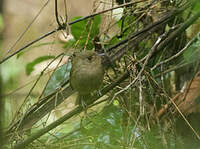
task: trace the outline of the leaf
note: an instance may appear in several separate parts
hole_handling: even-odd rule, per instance
[[[70,49],[68,48],[73,47],[76,42],[75,40],[70,40],[64,44],[63,48],[66,49]]]
[[[110,40],[106,47],[110,47],[108,46],[113,45],[119,42],[120,41],[117,37],[113,37],[115,38],[112,38],[112,40]]]
[[[44,61],[55,58],[55,56],[41,56],[43,57],[39,57],[35,59],[35,60],[31,62],[26,65],[26,74],[29,75],[30,75],[33,70],[34,70],[34,66]]]
[[[80,48],[81,48],[85,46],[86,42],[87,44],[86,48],[89,50],[93,48],[93,44],[92,39],[98,35],[99,33],[99,26],[101,22],[101,18],[100,16],[96,16],[90,21],[88,21],[88,19],[81,21],[77,23],[71,25],[71,31],[74,38],[77,43],[77,40]],[[76,20],[82,18],[80,17],[76,17],[71,21]],[[88,39],[88,35],[89,35],[89,39]],[[88,41],[88,43],[87,43],[87,39]]]
[[[194,62],[200,59],[200,39],[199,39],[191,45],[184,53],[183,56],[184,54],[184,60],[188,63]]]
[[[66,139],[72,139],[72,140],[76,139],[78,140],[76,146],[77,147],[72,146],[75,148],[88,148],[87,143],[91,142],[95,145],[93,147],[91,146],[89,147],[90,149],[94,147],[95,148],[116,148],[116,145],[119,146],[121,142],[120,143],[122,136],[121,121],[122,113],[123,113],[121,109],[115,106],[110,105],[104,108],[102,112],[98,113],[90,113],[88,117],[84,118],[81,123],[82,125],[87,124],[89,124],[83,127],[81,127],[80,131],[76,132],[75,132],[70,136]],[[91,139],[83,139],[88,137],[89,135]]]
[[[198,96],[195,100],[196,105],[197,104],[200,104],[200,96]]]
[[[122,24],[122,20],[121,18],[118,22],[117,20],[117,25],[121,30]]]
[[[101,22],[101,17],[98,15],[93,18],[93,22],[91,32],[92,37],[94,37],[99,34],[99,26]]]
[[[80,38],[80,37],[82,33],[85,29],[87,21],[88,20],[85,20],[81,21],[77,23],[71,25],[71,30],[72,34],[76,41],[77,40]],[[74,17],[72,20],[72,21],[82,18],[81,16],[76,16],[78,17]]]
[[[130,32],[133,32],[134,27],[135,29],[135,24],[132,22],[135,22],[135,18],[136,20],[135,16],[125,16],[127,17],[122,17],[121,19],[117,21],[117,26],[118,26],[121,31],[122,29],[123,34],[122,39],[126,37],[128,35],[129,35]]]
[[[119,8],[115,9],[111,12],[113,13],[112,18],[113,19],[117,21],[121,19],[124,14],[123,11],[124,13],[124,8]]]
[[[66,63],[68,64],[65,64],[59,67],[54,71],[49,80],[47,83],[47,84],[44,91],[44,96],[48,95],[53,92],[56,91],[57,87],[58,88],[64,83],[69,80],[69,78],[71,67],[71,63]]]
[[[193,13],[195,13],[200,10],[200,1],[196,0],[195,4],[194,5]]]
[[[0,15],[0,32],[1,32],[4,26],[3,22],[3,18],[1,14]]]
[[[114,100],[113,103],[114,106],[119,106],[119,101],[118,100]]]

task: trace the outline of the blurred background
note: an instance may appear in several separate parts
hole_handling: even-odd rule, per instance
[[[14,0],[1,0],[1,14],[0,18],[1,40],[1,51],[0,55],[2,59],[14,52],[18,49],[22,47],[31,41],[52,30],[56,28],[57,24],[55,18],[54,5],[54,1],[40,1],[24,0],[20,1]],[[46,55],[57,55],[63,52],[67,52],[63,48],[63,44],[59,41],[65,41],[65,32],[58,32],[42,40],[37,43],[33,50],[26,50],[29,52],[24,52],[23,56],[15,56],[3,64],[2,63],[1,68],[3,87],[3,95],[6,95],[6,108],[7,112],[6,125],[10,121],[13,115],[19,106],[22,102],[28,91],[36,78],[40,73],[47,65],[49,61],[36,65],[34,71],[28,76],[25,69],[27,64],[31,62],[38,57]],[[90,14],[92,10],[93,0],[78,0],[74,1],[72,0],[68,0],[67,3],[68,19],[70,20],[76,16],[85,16]],[[37,97],[43,87],[43,83],[48,80],[44,77],[36,89],[32,92],[32,96]],[[64,16],[63,5],[63,1],[59,1],[58,6],[60,9],[60,15]],[[55,62],[50,68],[56,68],[56,63]],[[24,34],[22,38],[18,40],[22,34]],[[37,15],[37,19],[34,21],[33,20]],[[27,27],[33,22],[29,28]],[[41,44],[46,44],[43,46],[39,45]],[[26,32],[26,27],[28,30]]]

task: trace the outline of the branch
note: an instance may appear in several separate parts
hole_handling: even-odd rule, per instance
[[[163,41],[162,42],[159,46],[157,50],[158,50],[158,51],[162,49],[169,44],[169,42],[179,35],[181,33],[184,31],[197,20],[200,16],[200,10],[190,18],[179,27],[179,28],[169,35],[170,36]]]
[[[71,87],[66,87],[63,91],[62,86],[61,86],[59,90],[57,90],[51,94],[39,100],[38,102],[31,106],[31,107],[26,113],[26,115],[19,119],[8,129],[7,134],[11,134],[12,132],[16,131],[17,128],[19,128],[18,131],[22,130],[24,128],[30,128],[42,118],[48,113],[51,111],[60,104],[68,97],[74,93],[75,91],[72,90]],[[65,83],[64,85],[66,85]]]
[[[23,47],[15,51],[15,52],[1,60],[0,63],[1,64],[10,58],[22,51],[35,43],[43,39],[56,32],[60,30],[65,30],[65,27],[62,25],[58,27],[58,28],[51,31],[32,41]],[[148,1],[146,0],[139,0],[141,1],[132,2],[120,5],[116,7],[113,7],[109,9],[104,10],[100,12],[94,13],[94,14],[83,17],[69,23],[69,25],[71,25],[77,23],[86,19],[91,18],[97,15],[108,12],[109,11],[111,11],[115,9],[131,5],[145,1]]]
[[[30,137],[19,143],[14,146],[14,149],[19,149],[23,148],[29,144],[43,135],[56,127],[61,124],[65,121],[69,119],[75,115],[81,113],[83,110],[82,106],[79,106],[77,107],[73,110],[70,112],[66,114],[65,115],[54,122],[46,127],[41,129],[37,131],[38,132],[34,134],[30,136]],[[95,98],[94,101],[95,101],[104,95],[109,91],[126,79],[130,76],[129,75],[127,71],[126,73],[116,81],[107,87],[102,90],[102,95],[97,97],[93,97]],[[65,90],[60,93],[62,94],[63,92],[63,95]],[[91,107],[89,104],[89,108]]]
[[[69,89],[67,88],[63,90],[65,91],[64,92],[59,90],[56,91],[52,94],[48,96],[47,96],[31,107],[28,113],[24,118],[23,120],[21,119],[16,122],[10,128],[7,132],[7,134],[9,134],[14,131],[16,131],[16,126],[19,125],[18,128],[20,128],[18,131],[22,130],[25,126],[29,126],[29,128],[37,122],[48,113],[51,111],[73,93],[72,91],[68,91]],[[120,49],[113,54],[110,58],[111,63],[115,61],[123,56],[127,49],[127,46],[131,46],[132,47],[136,45],[144,39],[149,35],[156,31],[157,27],[158,27],[169,20],[171,18],[178,13],[182,12],[182,9],[178,10],[180,11],[173,11],[169,13],[159,20],[149,25],[140,31],[137,32],[132,34],[130,37],[119,43],[118,43],[106,50],[109,51],[123,44],[124,44]],[[65,93],[65,96],[63,96],[63,93]],[[58,92],[59,96],[56,95]],[[131,43],[131,45],[127,44],[130,43]],[[20,125],[19,122],[19,121],[21,121]]]

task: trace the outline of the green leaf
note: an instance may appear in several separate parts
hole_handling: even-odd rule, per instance
[[[126,17],[122,17],[118,22],[117,20],[117,26],[118,26],[121,31],[122,29],[123,34],[123,38],[122,39],[126,37],[126,36],[130,34],[130,32],[133,32],[134,27],[135,29],[135,23],[134,25],[133,21],[134,23],[136,18],[134,16],[130,15],[131,16],[127,15]]]
[[[200,10],[200,1],[196,0],[196,3],[195,1],[193,12],[195,13]]]
[[[72,34],[76,41],[77,40],[78,40],[82,34],[85,29],[87,21],[88,20],[84,20],[82,21],[81,21],[77,23],[71,25],[71,30]],[[72,20],[72,21],[82,18],[81,16],[77,16],[79,17],[74,17]]]
[[[114,100],[113,103],[114,106],[119,106],[119,101],[118,100]]]
[[[117,37],[113,37],[115,38],[111,38],[113,39],[109,41],[109,44],[107,44],[107,47],[110,47],[108,46],[113,45],[119,42],[120,41]]]
[[[194,62],[200,59],[200,38],[195,42],[185,51],[183,55],[184,55],[184,60],[188,63]]]
[[[87,42],[87,44],[86,48],[89,50],[93,48],[93,46],[92,39],[98,35],[99,33],[99,26],[101,22],[101,18],[100,16],[96,16],[94,17],[90,20],[87,19],[79,22],[72,25],[71,26],[71,31],[74,38],[76,42],[77,41],[78,41],[78,45],[80,48],[84,47]],[[72,19],[72,21],[80,18],[82,17],[76,17]],[[89,38],[88,36],[89,34]],[[87,41],[88,39],[88,43]]]
[[[122,20],[121,18],[118,22],[117,20],[117,25],[121,30],[122,24]]]
[[[195,99],[195,103],[198,104],[200,103],[200,96],[199,96]]]
[[[4,25],[3,24],[3,18],[1,14],[0,15],[0,33],[2,30]]]
[[[93,22],[91,32],[91,37],[94,37],[99,34],[99,26],[101,22],[101,17],[98,15],[93,18]]]
[[[47,84],[44,91],[44,96],[48,95],[53,92],[56,91],[57,87],[58,88],[64,83],[69,80],[69,78],[71,67],[71,63],[66,63],[68,64],[65,64],[59,67],[54,71],[49,80],[47,83]]]
[[[74,133],[66,139],[71,140],[77,139],[78,140],[76,146],[72,146],[75,148],[88,148],[92,149],[99,148],[116,148],[116,146],[120,146],[122,136],[121,121],[122,115],[123,113],[121,109],[113,105],[105,107],[100,113],[91,113],[85,118],[81,121],[82,126],[83,125],[87,124],[86,126],[82,127],[81,127],[80,131]],[[86,144],[90,142],[93,142],[93,146],[89,146]],[[88,137],[89,135],[91,139],[83,139]]]
[[[76,42],[75,40],[70,40],[64,44],[63,48],[66,49],[70,49],[68,48],[73,47]]]
[[[55,56],[41,56],[43,57],[39,57],[35,59],[35,60],[31,62],[26,65],[26,74],[29,75],[30,75],[33,70],[34,70],[34,66],[44,61],[55,58]]]

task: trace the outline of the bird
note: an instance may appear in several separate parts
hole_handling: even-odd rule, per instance
[[[71,60],[72,66],[70,73],[70,84],[71,88],[78,92],[78,96],[76,100],[76,105],[80,105],[84,107],[86,107],[90,102],[91,104],[91,93],[95,91],[96,90],[98,90],[103,82],[104,76],[104,68],[102,63],[102,59],[100,55],[94,51],[89,50],[85,50],[87,51],[76,52],[71,56]]]

